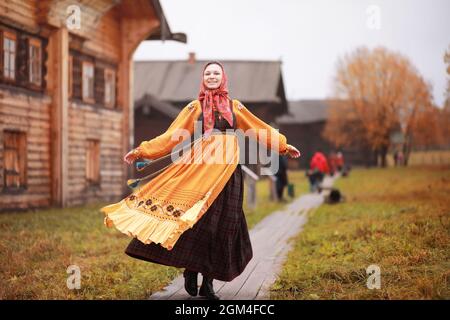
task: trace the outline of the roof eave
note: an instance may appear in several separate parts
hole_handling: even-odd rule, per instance
[[[169,26],[166,18],[163,11],[159,0],[150,0],[155,10],[156,15],[161,22],[160,27],[145,40],[163,40],[161,41],[169,40],[176,41],[184,43],[187,43],[187,35],[184,33],[172,33]]]

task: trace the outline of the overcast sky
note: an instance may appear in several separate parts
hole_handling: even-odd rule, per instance
[[[450,0],[277,0],[160,0],[172,32],[182,32],[187,34],[188,40],[187,44],[170,41],[145,41],[138,48],[134,56],[134,60],[173,60],[186,59],[189,52],[195,52],[198,59],[205,60],[213,59],[224,60],[281,60],[286,93],[289,99],[320,99],[328,97],[332,91],[332,80],[335,73],[337,59],[363,45],[371,48],[380,45],[404,55],[416,66],[425,79],[432,84],[434,100],[440,107],[443,103],[447,78],[443,58],[446,48],[450,48]]]

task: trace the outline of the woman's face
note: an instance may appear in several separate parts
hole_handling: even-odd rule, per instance
[[[222,69],[219,65],[215,64],[211,64],[206,67],[206,68],[203,75],[203,79],[205,86],[209,89],[215,89],[219,88],[220,84],[221,84],[223,75],[222,70]]]

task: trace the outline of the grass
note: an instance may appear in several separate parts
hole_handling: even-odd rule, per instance
[[[149,264],[133,259],[127,258],[123,252],[130,239],[114,230],[105,228],[103,224],[103,218],[98,211],[101,205],[93,205],[84,207],[42,210],[37,212],[5,214],[0,215],[0,260],[5,263],[0,264],[0,299],[111,299],[115,298],[134,299],[143,298],[170,280],[176,273],[175,269]],[[81,290],[69,290],[66,285],[67,269],[69,265],[78,265],[81,270]]]
[[[429,150],[425,151],[413,151],[410,155],[408,165],[411,166],[437,165],[439,166],[446,165],[450,165],[450,150]],[[387,162],[390,167],[394,166],[394,161],[391,153],[387,158]]]
[[[271,299],[450,299],[450,255],[450,167],[425,167],[353,170],[348,178],[341,178],[336,184],[346,197],[346,202],[336,205],[324,205],[311,213],[303,232],[293,239],[295,247],[289,254],[280,276],[271,289]],[[366,285],[367,279],[366,268],[372,264],[377,264],[381,269],[381,289],[369,290]]]
[[[106,204],[98,203],[87,206],[62,209],[49,209],[30,212],[6,213],[0,214],[0,289],[0,299],[145,299],[154,292],[160,290],[182,271],[178,269],[133,259],[123,253],[131,239],[113,229],[107,229],[103,224],[103,215],[97,210]],[[258,207],[254,210],[244,209],[251,227],[274,210],[281,208],[284,204],[269,201],[268,180],[262,180],[257,183]],[[67,268],[71,265],[78,265],[81,271],[81,288],[76,290],[68,290],[66,283],[68,277]],[[291,181],[296,184],[296,190],[306,190],[306,181],[301,172],[292,172],[290,176]]]

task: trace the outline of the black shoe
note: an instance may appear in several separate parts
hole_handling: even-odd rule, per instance
[[[215,294],[213,287],[213,280],[214,279],[203,276],[203,280],[199,293],[199,295],[205,297],[210,300],[220,300],[220,297]]]
[[[197,279],[198,273],[193,271],[190,271],[186,269],[185,270],[183,274],[183,275],[185,279],[185,283],[184,286],[189,295],[193,296],[197,296],[198,290]]]

